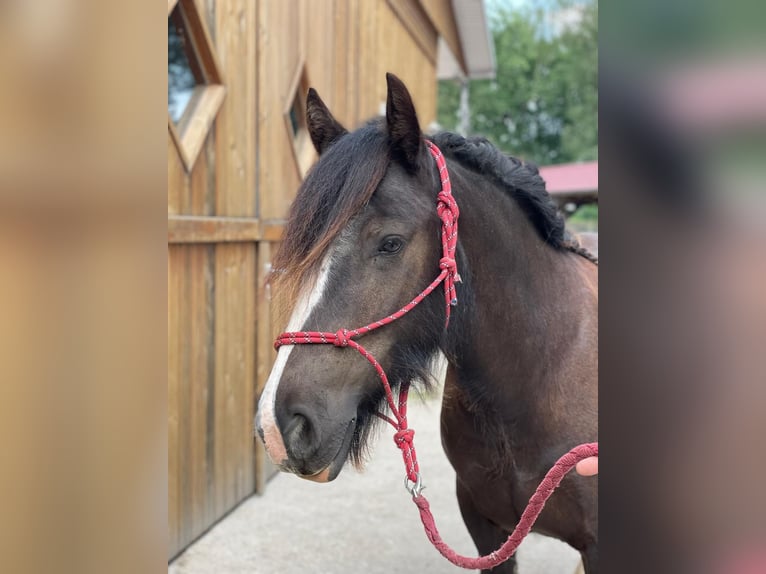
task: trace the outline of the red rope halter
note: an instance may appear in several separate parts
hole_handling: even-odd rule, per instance
[[[459,209],[452,195],[450,179],[445,159],[438,147],[430,141],[424,140],[439,169],[442,187],[437,197],[437,214],[441,220],[442,256],[439,263],[440,272],[433,282],[405,306],[387,317],[356,329],[339,329],[336,333],[311,331],[281,333],[274,343],[275,350],[284,345],[317,344],[332,344],[338,347],[351,347],[364,357],[375,369],[383,385],[387,403],[394,418],[378,413],[379,417],[391,424],[395,429],[394,442],[401,451],[406,471],[405,484],[418,508],[428,538],[441,554],[456,566],[472,569],[489,569],[505,561],[512,555],[529,532],[547,500],[566,474],[582,459],[598,455],[598,443],[579,445],[561,457],[548,472],[530,500],[515,530],[500,548],[486,556],[475,558],[459,555],[441,539],[427,500],[421,493],[423,487],[413,441],[414,430],[407,427],[407,401],[410,381],[402,382],[397,404],[386,374],[375,358],[355,339],[392,322],[405,315],[422,301],[443,282],[446,308],[446,328],[449,324],[451,307],[457,305],[455,283],[461,281],[455,257],[458,233]]]

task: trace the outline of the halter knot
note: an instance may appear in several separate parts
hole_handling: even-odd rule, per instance
[[[347,329],[343,328],[338,330],[335,334],[335,341],[333,342],[334,346],[339,347],[347,347],[349,340],[348,336],[349,332]]]
[[[457,265],[455,259],[448,257],[441,257],[439,265],[441,269],[445,269],[450,271],[450,274],[454,275],[457,269]]]
[[[450,226],[455,222],[456,222],[459,216],[459,208],[450,192],[449,194],[444,191],[442,191],[437,194],[437,214],[445,225]]]
[[[414,434],[414,430],[409,428],[405,429],[398,430],[394,435],[394,441],[398,448],[403,449],[407,446],[411,446],[413,442]]]

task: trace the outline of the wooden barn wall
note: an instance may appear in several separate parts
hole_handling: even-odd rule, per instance
[[[252,439],[252,422],[258,397],[274,360],[273,337],[283,325],[272,314],[264,284],[273,252],[277,248],[280,228],[302,178],[284,115],[297,76],[302,70],[339,120],[350,129],[379,112],[386,95],[385,72],[398,74],[411,90],[424,128],[436,117],[436,31],[424,7],[416,0],[194,0],[206,21],[221,68],[227,95],[192,169],[187,172],[169,135],[168,144],[168,372],[169,558],[177,554],[240,501],[263,488],[271,469],[260,444]]]

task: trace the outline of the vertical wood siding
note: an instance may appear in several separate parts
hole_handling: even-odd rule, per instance
[[[212,38],[227,95],[192,169],[188,173],[169,134],[168,145],[168,216],[175,221],[189,215],[215,218],[218,230],[227,223],[225,217],[252,218],[254,225],[283,220],[301,180],[283,113],[289,103],[291,84],[301,68],[338,118],[350,129],[377,113],[385,97],[385,71],[398,74],[411,89],[424,128],[435,118],[436,94],[435,69],[436,29],[418,0],[195,0]],[[270,260],[277,245],[266,232],[256,241],[251,237],[226,242],[213,238],[204,240],[204,229],[168,245],[168,522],[171,559],[244,498],[263,489],[272,470],[259,443],[251,435],[256,402],[275,356],[271,340],[283,325],[273,316],[264,284]]]

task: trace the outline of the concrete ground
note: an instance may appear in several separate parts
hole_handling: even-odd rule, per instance
[[[394,572],[423,574],[465,572],[443,559],[426,539],[417,510],[403,486],[403,467],[400,453],[393,443],[391,429],[387,425],[378,438],[370,463],[362,474],[347,466],[333,483],[317,484],[284,474],[277,475],[268,483],[265,496],[254,496],[244,502],[169,565],[169,574],[304,574],[308,572],[326,574],[388,574]],[[439,433],[440,399],[433,398],[424,402],[412,395],[409,418],[410,426],[416,430],[415,443],[428,498],[443,539],[462,553],[476,556],[476,551],[461,519],[454,491],[455,475],[441,448]],[[518,549],[519,572],[523,574],[574,574],[580,566],[579,554],[560,541],[533,534]]]

